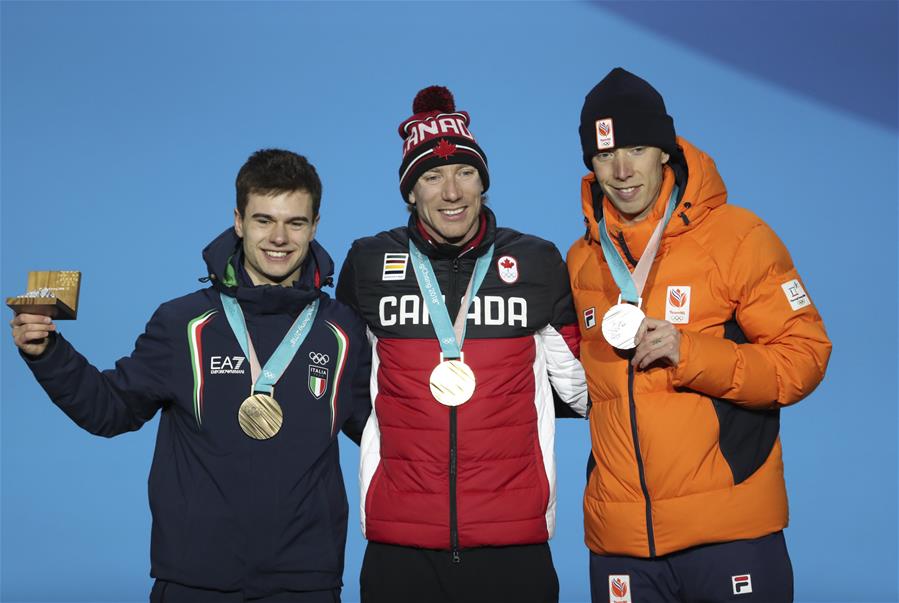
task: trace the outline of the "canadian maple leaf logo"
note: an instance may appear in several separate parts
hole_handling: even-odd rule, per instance
[[[454,155],[457,149],[456,145],[448,142],[444,139],[441,139],[437,146],[433,149],[435,154],[442,159],[445,159],[450,156]]]
[[[514,257],[508,256],[503,256],[498,259],[496,264],[499,275],[503,282],[510,284],[515,283],[518,279],[518,266],[517,261]]]

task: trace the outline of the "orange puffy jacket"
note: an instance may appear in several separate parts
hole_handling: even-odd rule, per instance
[[[779,435],[779,409],[807,396],[823,378],[831,349],[822,321],[806,293],[786,248],[771,229],[750,211],[726,204],[726,189],[711,158],[680,138],[690,174],[683,195],[667,227],[643,293],[643,309],[648,316],[677,324],[681,335],[679,364],[635,371],[629,367],[630,352],[618,352],[603,339],[600,319],[620,295],[599,244],[596,203],[598,186],[592,173],[582,179],[582,203],[589,234],[572,246],[568,254],[568,267],[582,335],[581,359],[587,374],[592,406],[590,417],[593,462],[584,499],[586,545],[595,553],[655,557],[700,544],[758,537],[780,530],[789,522]],[[660,196],[648,218],[626,227],[607,199],[600,202],[609,232],[623,258],[639,258],[664,209],[675,182],[674,170],[666,166]]]

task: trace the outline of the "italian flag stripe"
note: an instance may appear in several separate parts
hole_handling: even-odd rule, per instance
[[[332,391],[329,404],[331,413],[331,434],[333,437],[335,430],[335,425],[337,414],[337,403],[342,374],[344,370],[349,346],[349,341],[347,336],[343,330],[337,325],[326,320],[326,324],[334,335],[337,341],[338,349],[338,357],[333,382]]]
[[[193,389],[193,406],[198,427],[202,426],[203,394],[204,375],[202,361],[202,343],[201,334],[203,329],[211,320],[217,310],[209,310],[189,321],[187,328],[187,334],[190,351],[194,382]]]

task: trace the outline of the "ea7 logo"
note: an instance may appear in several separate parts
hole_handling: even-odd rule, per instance
[[[732,576],[733,594],[735,595],[739,595],[752,593],[751,576],[750,574]]]
[[[241,356],[210,356],[210,374],[244,374],[242,367],[245,361],[245,357]]]

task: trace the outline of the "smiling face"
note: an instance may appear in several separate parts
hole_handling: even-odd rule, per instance
[[[669,155],[656,147],[635,146],[600,152],[592,158],[594,173],[605,195],[626,221],[637,222],[647,217],[658,196],[663,178],[663,165],[669,161]]]
[[[250,193],[244,215],[235,209],[235,231],[242,240],[245,267],[254,285],[265,284],[291,286],[300,275],[301,266],[308,252],[310,243],[314,237],[318,222],[318,216],[313,216],[313,197],[305,190],[281,192],[270,195]]]
[[[482,204],[483,187],[479,173],[475,167],[465,164],[452,164],[434,168],[423,173],[419,178],[409,195],[409,201],[415,208],[418,218],[425,229],[437,242],[461,245],[471,239],[477,232]]]

